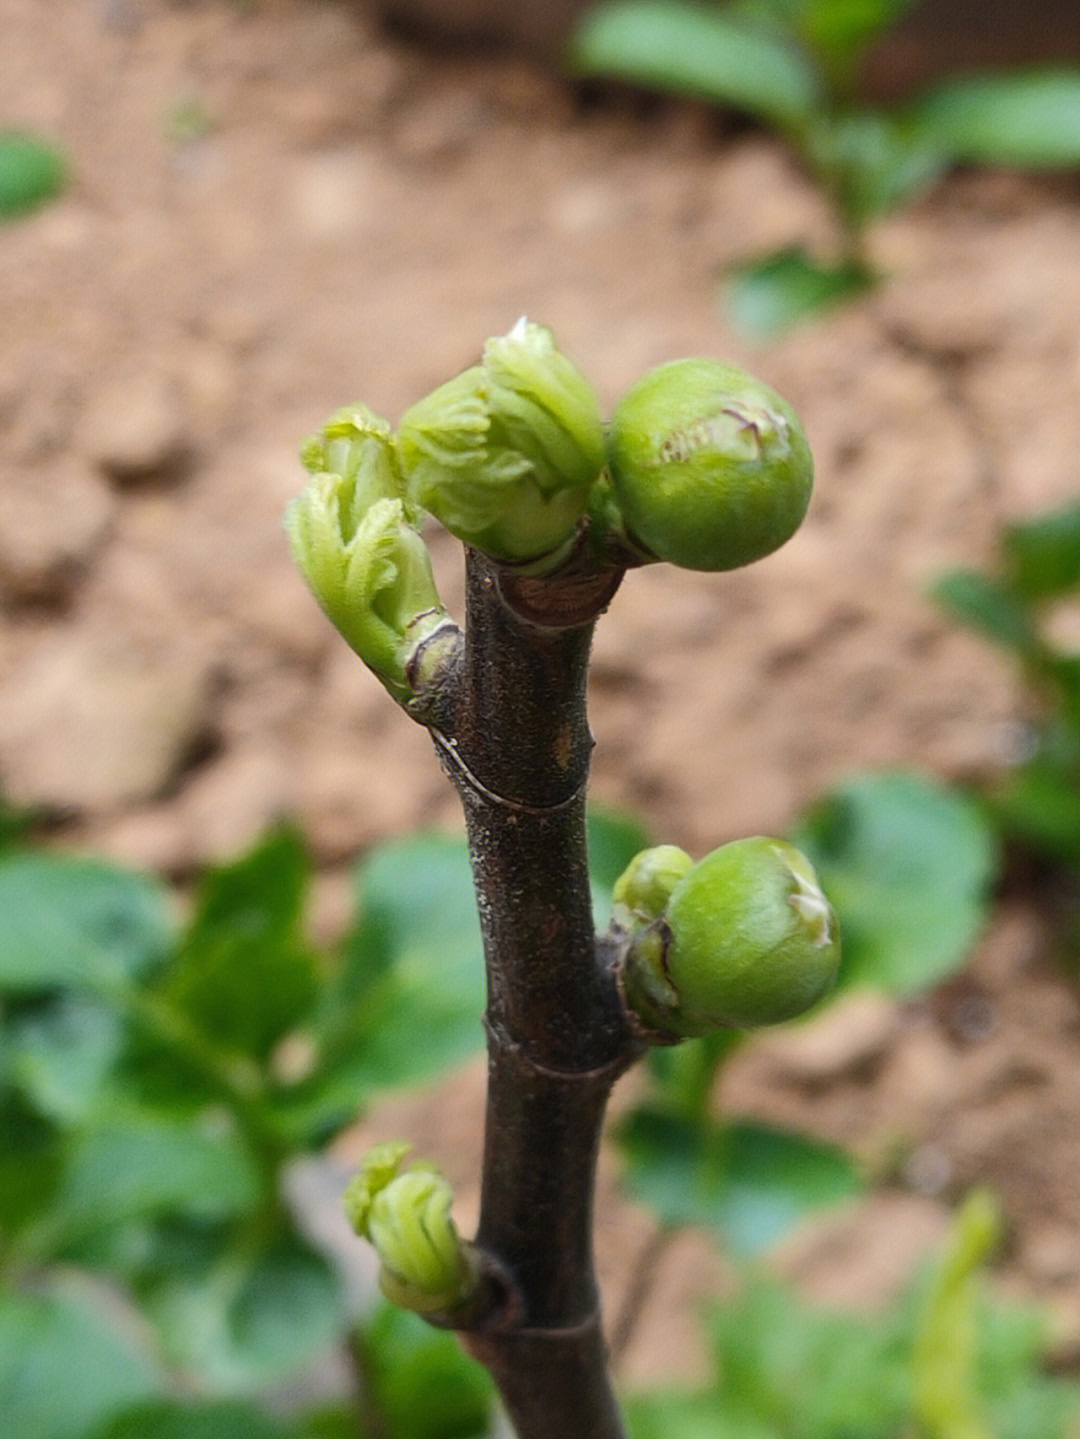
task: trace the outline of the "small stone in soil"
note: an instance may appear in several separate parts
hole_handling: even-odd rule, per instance
[[[171,376],[152,370],[118,376],[94,397],[84,424],[84,445],[88,457],[97,467],[120,484],[136,484],[144,481],[177,479],[190,453],[190,435],[180,386]]]
[[[4,707],[0,713],[0,767],[8,794],[16,803],[37,804],[78,813],[107,810],[158,795],[168,786],[206,725],[211,673],[206,658],[167,648],[154,653],[102,628],[78,635],[65,626],[6,678]]]
[[[105,535],[117,504],[107,485],[78,459],[64,456],[47,463],[33,464],[10,474],[0,488],[0,597],[18,601],[56,602],[67,599]]]

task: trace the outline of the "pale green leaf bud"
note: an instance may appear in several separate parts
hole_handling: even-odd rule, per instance
[[[346,1186],[342,1200],[347,1219],[355,1232],[365,1238],[369,1236],[369,1223],[373,1200],[399,1173],[403,1159],[412,1147],[407,1141],[393,1140],[374,1146],[365,1156],[359,1169]]]
[[[616,882],[613,889],[617,920],[625,924],[649,922],[660,917],[666,908],[675,887],[693,866],[693,860],[685,851],[673,845],[661,845],[640,852]]]
[[[603,431],[597,398],[587,380],[556,347],[550,329],[522,320],[506,335],[487,342],[482,361],[443,385],[405,412],[396,434],[396,449],[410,500],[432,513],[460,540],[500,560],[532,561],[557,551],[573,536],[584,513],[590,488],[604,464]]]
[[[412,513],[401,499],[377,498],[357,519],[354,506],[356,490],[340,475],[319,472],[286,511],[285,522],[296,562],[319,604],[348,643],[397,699],[404,702],[413,696],[407,676],[409,660],[423,642],[449,620],[437,592],[426,545],[414,526]]]
[[[467,1245],[462,1242],[450,1213],[453,1196],[448,1182],[431,1167],[417,1165],[393,1179],[373,1197],[367,1231],[381,1262],[380,1285],[387,1296],[395,1302],[422,1313],[452,1309],[463,1301],[476,1283]]]
[[[391,429],[388,423],[360,403],[340,409],[327,422],[321,433],[308,439],[301,448],[301,461],[312,475],[327,474],[339,477],[342,483],[338,487],[343,532],[348,536],[354,533],[364,514],[377,499],[403,497],[403,484],[397,469]]]
[[[722,1028],[749,1028],[790,1019],[810,1008],[835,982],[841,949],[836,919],[805,856],[785,841],[755,836],[723,846],[692,867],[674,886],[662,918],[630,940],[623,977],[626,998],[648,1028],[677,1037],[701,1036]]]
[[[629,539],[654,557],[693,570],[725,570],[745,565],[772,552],[790,538],[805,517],[812,489],[813,461],[802,427],[790,405],[766,385],[732,366],[704,358],[671,362],[651,371],[633,386],[616,408],[609,433],[608,456],[614,493]]]

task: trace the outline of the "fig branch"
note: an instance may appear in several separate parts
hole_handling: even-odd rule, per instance
[[[285,516],[297,563],[329,618],[407,713],[430,730],[439,760],[463,804],[485,952],[488,1083],[480,1222],[474,1241],[462,1240],[450,1216],[452,1195],[429,1164],[405,1165],[406,1144],[379,1145],[345,1194],[353,1226],[376,1247],[387,1297],[460,1334],[468,1348],[491,1369],[519,1439],[620,1439],[624,1431],[610,1382],[592,1254],[595,1168],[605,1107],[614,1082],[649,1046],[787,1019],[811,1006],[833,983],[840,955],[835,920],[806,859],[788,844],[760,837],[730,843],[697,863],[672,845],[639,854],[616,886],[614,917],[605,935],[594,933],[586,847],[585,804],[591,742],[584,703],[592,629],[630,567],[663,560],[700,571],[735,568],[769,553],[795,533],[809,502],[813,465],[799,422],[785,401],[754,378],[711,359],[678,361],[651,372],[629,391],[606,426],[591,387],[543,327],[523,322],[486,345],[480,361],[407,410],[397,430],[359,404],[339,412],[302,452],[313,479]],[[431,514],[466,545],[466,615],[461,629],[440,603],[419,527]]]

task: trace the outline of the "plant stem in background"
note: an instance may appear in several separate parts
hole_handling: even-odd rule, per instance
[[[619,1366],[626,1355],[643,1315],[661,1264],[679,1231],[673,1226],[662,1225],[656,1228],[642,1246],[635,1260],[627,1289],[611,1329],[611,1358],[614,1365]]]

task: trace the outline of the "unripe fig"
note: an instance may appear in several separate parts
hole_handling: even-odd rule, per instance
[[[622,978],[627,1000],[648,1028],[677,1038],[701,1036],[722,1028],[750,1028],[794,1018],[818,1001],[834,983],[841,955],[836,917],[819,887],[811,865],[797,849],[783,841],[756,836],[725,845],[696,864],[674,887],[663,917],[631,938]]]
[[[632,387],[616,408],[608,438],[609,469],[619,510],[630,538],[653,556],[691,570],[718,571],[743,566],[772,552],[790,538],[805,516],[812,488],[813,461],[803,430],[793,410],[776,392],[741,370],[711,359],[678,360],[653,369]]]

